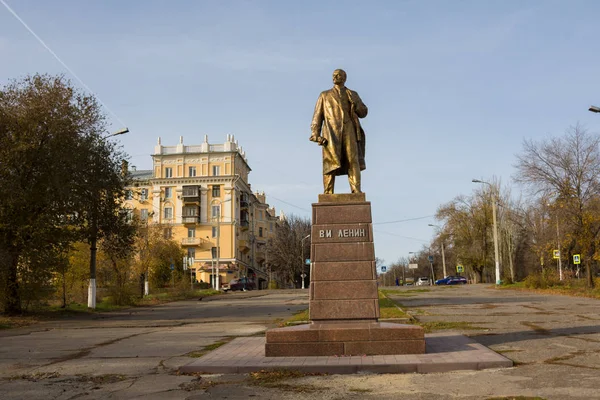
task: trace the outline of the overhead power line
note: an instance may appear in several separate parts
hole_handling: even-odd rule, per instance
[[[412,218],[407,219],[390,221],[382,222],[374,222],[373,225],[380,225],[387,224],[400,223],[412,221],[425,219],[434,217],[434,215],[427,215],[429,216],[424,216],[420,217]]]
[[[33,35],[45,49],[49,51],[60,64],[90,93],[94,94],[99,103],[112,115],[114,116],[117,121],[123,125],[121,126],[126,126],[126,124],[108,107],[79,77],[52,49],[34,32],[25,22],[4,0],[0,0],[0,1],[11,14]]]

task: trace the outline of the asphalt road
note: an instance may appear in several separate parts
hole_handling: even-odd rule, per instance
[[[600,300],[495,289],[487,285],[466,285],[453,287],[401,288],[389,295],[422,322],[446,327],[466,335],[514,360],[515,368],[435,374],[309,376],[272,383],[270,388],[251,385],[246,375],[177,376],[177,368],[192,361],[189,354],[226,337],[259,334],[282,318],[307,306],[307,291],[269,291],[230,294],[210,300],[177,302],[158,307],[98,315],[94,318],[48,322],[30,328],[0,332],[0,398],[5,399],[247,399],[251,398],[270,399],[463,399],[467,400],[516,397],[565,400],[576,399],[600,399]]]

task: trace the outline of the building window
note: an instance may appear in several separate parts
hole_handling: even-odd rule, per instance
[[[141,189],[140,196],[140,200],[147,200],[148,198],[148,189]]]
[[[183,207],[183,216],[192,217],[197,217],[198,215],[198,207],[190,206],[187,206]]]
[[[216,218],[220,217],[220,205],[212,205],[212,218]]]
[[[134,213],[132,209],[127,209],[126,212],[126,222],[130,222],[134,219],[133,218]]]
[[[170,207],[165,207],[164,210],[164,219],[167,220],[171,220],[173,217],[173,209]]]
[[[187,249],[187,252],[188,258],[196,259],[195,258],[196,249],[192,247],[191,247]]]
[[[172,178],[173,176],[173,169],[170,167],[166,167],[165,170],[165,178]]]
[[[189,177],[196,177],[196,167],[194,166],[190,166],[188,170],[189,170]]]
[[[216,165],[214,166],[212,166],[212,175],[215,176],[219,176],[220,174],[220,166]]]
[[[263,227],[259,227],[259,237],[263,237]]]
[[[217,237],[217,227],[214,227],[213,225],[212,230],[212,237],[215,238]]]
[[[165,199],[169,199],[172,198],[172,188],[170,187],[166,187],[165,190]]]
[[[212,197],[220,197],[220,185],[213,185],[212,188]]]
[[[140,220],[144,222],[148,220],[148,209],[141,209],[140,212]]]
[[[194,238],[195,236],[196,231],[195,228],[188,228],[188,238]]]
[[[128,200],[132,200],[133,198],[133,192],[130,190],[126,190],[125,195],[125,199]]]
[[[269,229],[272,233],[273,229],[273,223],[270,223],[269,225]]]
[[[217,258],[217,247],[212,247],[211,250],[211,257],[214,258],[212,259]]]
[[[172,237],[172,228],[164,228],[163,233],[164,238],[167,239],[171,239]]]
[[[264,216],[262,209],[259,213],[259,217],[261,221],[263,220]]]

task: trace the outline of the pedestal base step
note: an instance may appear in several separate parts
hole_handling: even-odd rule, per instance
[[[423,328],[418,326],[388,323],[370,322],[349,322],[345,323],[316,323],[291,327],[274,329],[267,331],[266,338],[265,353],[267,357],[316,356],[326,356],[341,355],[345,356],[362,355],[421,354],[425,354],[425,341]]]

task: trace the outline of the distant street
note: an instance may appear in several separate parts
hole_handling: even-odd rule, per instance
[[[468,336],[513,360],[515,368],[433,374],[308,376],[284,381],[269,388],[252,386],[247,375],[229,375],[191,376],[177,375],[177,368],[194,360],[188,355],[227,337],[260,334],[278,320],[308,306],[308,290],[262,291],[229,294],[212,299],[176,302],[157,307],[102,314],[87,318],[42,323],[34,327],[0,332],[0,399],[247,399],[298,400],[308,398],[338,400],[343,399],[476,400],[497,398],[509,399],[515,396],[551,400],[600,399],[600,300],[511,290],[498,290],[490,285],[461,285],[448,287],[389,287],[389,296],[426,325],[451,330]]]

